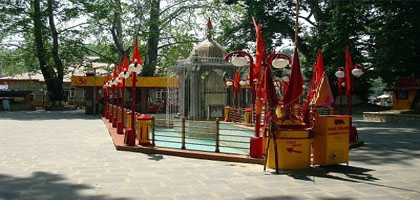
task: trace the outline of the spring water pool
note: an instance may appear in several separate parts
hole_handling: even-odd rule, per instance
[[[242,154],[244,155],[249,154],[249,144],[250,138],[255,134],[252,130],[236,126],[230,124],[220,123],[219,126],[219,151],[225,153]],[[190,123],[186,128],[185,148],[189,150],[197,150],[215,152],[216,147],[215,134],[214,132],[215,128],[215,124],[208,124]],[[175,148],[181,149],[182,135],[179,127],[168,128],[156,127],[155,130],[155,142],[156,146]]]

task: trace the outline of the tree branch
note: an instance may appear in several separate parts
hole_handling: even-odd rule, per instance
[[[173,43],[167,42],[169,43],[159,46],[158,49],[159,49],[175,45],[180,44],[190,43],[197,42],[201,42],[197,40],[192,40],[190,41],[177,41]]]
[[[60,34],[69,30],[77,27],[82,25],[89,24],[88,22],[83,22],[85,23],[82,23],[69,27],[58,32],[58,34]]]
[[[299,15],[298,17],[303,19],[309,23],[314,26],[318,26],[314,23],[316,22],[311,21],[310,18],[313,14],[312,15],[312,10],[309,15],[307,17],[301,16]]]
[[[114,63],[115,61],[115,59],[113,58],[111,58],[98,52],[87,47],[86,46],[85,44],[81,43],[83,45],[78,44],[75,44],[75,45],[84,49],[97,55],[103,59],[104,59],[110,62],[110,63]]]
[[[167,7],[158,14],[161,15],[169,10],[174,7],[184,3],[189,1],[187,0],[183,1],[181,1],[175,4],[171,5]]]

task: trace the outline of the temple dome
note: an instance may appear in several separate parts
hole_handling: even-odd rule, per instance
[[[191,51],[190,56],[207,57],[211,57],[224,58],[224,57],[226,54],[226,49],[218,43],[215,41],[211,39],[206,39],[195,46],[193,50]]]

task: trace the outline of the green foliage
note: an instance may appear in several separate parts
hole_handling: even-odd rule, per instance
[[[227,46],[228,51],[243,49],[253,52],[255,43],[255,32],[252,22],[252,16],[261,24],[267,52],[270,52],[281,46],[284,39],[294,39],[294,28],[296,0],[279,1],[275,0],[222,0],[203,1],[171,0],[161,1],[159,16],[151,17],[152,5],[158,0],[136,1],[113,0],[107,1],[67,0],[63,1],[55,1],[54,10],[60,45],[59,54],[65,67],[81,63],[86,55],[100,56],[102,62],[117,63],[125,52],[131,56],[134,35],[139,38],[142,57],[148,67],[152,61],[157,63],[157,75],[165,75],[168,67],[173,66],[180,56],[187,57],[194,44],[204,39],[207,19],[211,18],[214,28],[213,38]],[[333,84],[335,80],[334,73],[336,68],[344,65],[344,46],[349,45],[354,63],[359,63],[370,69],[360,78],[356,79],[355,93],[365,99],[370,92],[376,93],[379,91],[369,91],[371,83],[378,87],[377,81],[380,76],[385,84],[391,85],[401,77],[412,75],[420,76],[420,13],[420,2],[404,0],[398,1],[347,1],[301,0],[299,31],[299,47],[302,57],[302,66],[308,79],[310,78],[312,67],[315,62],[317,49],[322,48],[326,69]],[[37,70],[39,64],[36,57],[30,1],[16,0],[3,0],[0,4],[0,69],[4,75]],[[46,8],[46,1],[41,1],[42,13],[42,36],[47,53],[49,67],[54,68],[54,63],[51,55],[52,43]],[[157,48],[157,59],[153,61],[154,57],[150,48]],[[158,39],[158,45],[151,44],[151,36]],[[153,24],[158,25],[159,31],[149,29]]]
[[[420,76],[420,12],[420,2],[416,1],[408,1],[378,1],[374,3],[375,8],[372,12],[372,16],[374,16],[369,32],[374,42],[374,46],[371,50],[371,57],[372,67],[377,74],[387,83],[391,85],[395,83],[400,78],[411,75]]]

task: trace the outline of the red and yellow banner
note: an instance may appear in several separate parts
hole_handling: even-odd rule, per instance
[[[174,77],[137,77],[136,81],[136,87],[148,87],[152,88],[169,87],[178,87],[178,79]],[[71,79],[71,86],[78,87],[86,87],[93,86],[102,87],[104,83],[105,77],[83,76],[72,76]],[[132,85],[131,77],[126,80],[126,82],[125,86],[127,87],[131,87]]]

